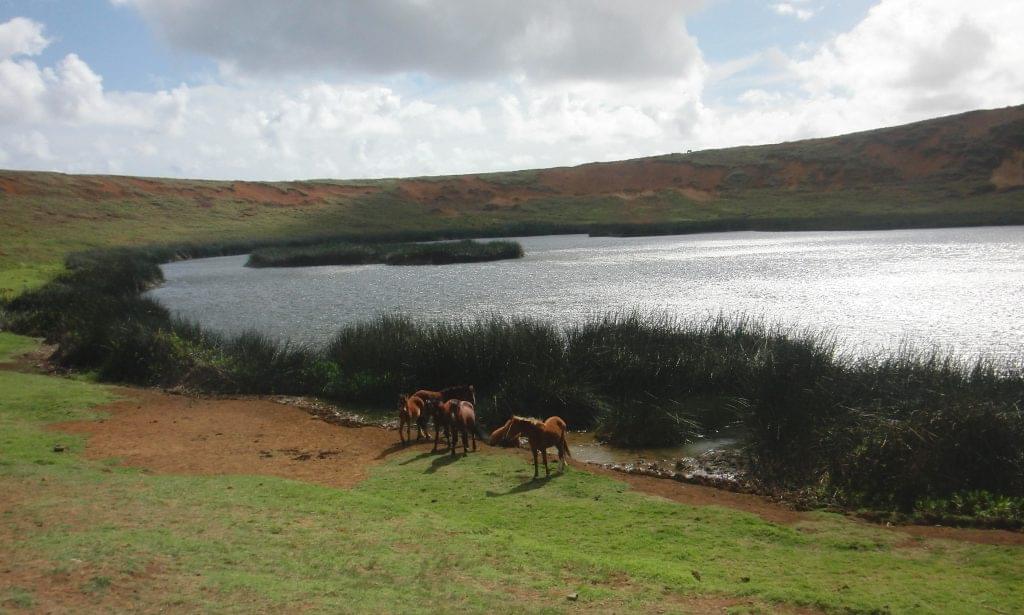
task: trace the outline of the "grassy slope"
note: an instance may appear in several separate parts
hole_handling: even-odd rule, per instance
[[[0,489],[7,496],[0,510],[0,608],[77,604],[76,609],[267,611],[299,608],[316,612],[363,611],[560,611],[583,607],[620,611],[640,608],[701,609],[704,596],[734,596],[768,611],[776,601],[838,611],[1015,612],[1024,609],[1024,562],[1019,549],[911,539],[906,535],[822,513],[794,527],[775,525],[745,513],[714,507],[690,507],[627,491],[624,484],[575,470],[546,482],[529,483],[532,469],[511,454],[478,454],[451,462],[447,456],[394,455],[354,490],[344,491],[267,477],[203,477],[157,476],[79,457],[84,440],[43,429],[50,422],[98,417],[88,408],[114,397],[110,388],[70,380],[0,371]],[[0,337],[0,355],[27,350],[32,342],[7,335]],[[55,441],[70,445],[69,453],[52,453]],[[579,605],[564,600],[569,592],[579,592]]]
[[[767,146],[731,148],[626,161],[507,173],[354,182],[320,181],[277,183],[192,181],[0,171],[0,217],[5,223],[0,239],[0,288],[15,292],[52,276],[66,252],[91,247],[159,242],[204,241],[422,229],[483,229],[509,223],[602,224],[696,221],[743,218],[895,217],[914,215],[963,216],[989,220],[1002,215],[1024,220],[1024,106],[966,114],[852,135]]]

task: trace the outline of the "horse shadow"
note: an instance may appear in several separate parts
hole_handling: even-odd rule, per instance
[[[504,492],[497,492],[488,490],[484,493],[488,497],[501,497],[529,492],[538,489],[542,488],[548,484],[560,474],[554,474],[549,476],[538,478],[532,478],[528,481],[522,483]]]
[[[426,469],[424,473],[431,474],[436,472],[443,467],[451,464],[459,460],[462,456],[459,455],[453,456],[446,451],[445,452],[433,460],[430,466]]]
[[[376,460],[381,460],[385,459],[390,455],[408,449],[409,445],[403,442],[399,442],[392,445],[381,451],[375,459]],[[402,463],[408,463],[407,461]]]

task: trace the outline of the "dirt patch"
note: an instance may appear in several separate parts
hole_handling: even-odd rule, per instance
[[[1024,186],[1024,151],[1019,150],[1006,157],[1001,164],[993,171],[990,181],[999,190],[1004,190]]]
[[[564,194],[612,194],[687,188],[708,199],[719,187],[726,173],[723,167],[699,167],[692,164],[651,160],[635,160],[612,163],[596,163],[567,168],[546,169],[538,173],[539,183],[554,192]]]
[[[394,433],[378,427],[346,428],[331,425],[301,409],[265,400],[203,399],[145,390],[123,389],[120,393],[129,399],[99,408],[110,414],[106,420],[63,423],[51,426],[54,430],[90,436],[85,456],[92,459],[117,458],[125,465],[145,468],[156,473],[201,475],[254,474],[275,476],[335,487],[350,487],[366,477],[367,470],[397,439]]]
[[[700,485],[694,485],[648,476],[628,474],[589,464],[576,463],[572,467],[579,468],[629,484],[634,490],[693,506],[705,506],[710,505],[726,507],[754,514],[774,523],[787,524],[794,524],[807,519],[807,514],[792,509],[761,496],[731,492]]]
[[[17,196],[24,195],[27,191],[24,185],[15,178],[5,177],[0,177],[0,191],[6,195]]]
[[[947,155],[940,154],[926,155],[922,154],[917,150],[921,148],[896,148],[884,143],[869,143],[864,146],[863,154],[866,159],[894,170],[904,180],[925,178],[938,173],[955,161]]]
[[[1005,530],[961,528],[940,526],[909,525],[911,526],[898,526],[891,529],[917,537],[931,539],[941,539],[992,545],[1013,546],[1024,546],[1024,533]]]
[[[50,359],[57,349],[57,346],[44,343],[40,343],[37,347],[29,352],[11,357],[8,361],[0,360],[0,371],[7,371],[29,373],[52,373],[55,371]]]
[[[193,581],[166,572],[164,566],[154,562],[129,573],[104,568],[95,564],[78,560],[59,566],[44,560],[18,561],[15,565],[0,569],[0,601],[0,612],[9,607],[14,612],[54,613],[113,612],[158,612],[163,610],[150,605],[160,605],[160,598],[182,590],[183,585]]]

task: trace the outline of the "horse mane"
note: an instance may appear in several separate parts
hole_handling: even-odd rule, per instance
[[[537,418],[531,417],[525,417],[516,415],[512,415],[512,419],[532,424],[538,426],[543,426],[544,422]]]

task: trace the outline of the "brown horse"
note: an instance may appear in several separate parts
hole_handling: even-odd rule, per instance
[[[512,423],[510,419],[500,427],[492,432],[491,433],[489,439],[489,445],[496,446],[513,447],[518,448],[519,446],[518,438],[511,438],[507,435]]]
[[[398,408],[399,430],[400,442],[407,443],[411,441],[411,427],[414,422],[417,428],[417,441],[424,437],[429,439],[428,427],[427,426],[428,416],[425,410],[425,403],[421,398],[402,394],[399,398]],[[404,426],[406,432],[403,438],[402,430]]]
[[[445,402],[452,399],[464,400],[476,404],[475,389],[472,385],[458,385],[445,388],[439,391],[435,391],[423,389],[415,391],[412,396],[421,398],[425,403],[426,414],[434,419],[435,433],[435,440],[437,440],[439,428],[439,420],[436,414],[439,407]],[[450,415],[446,421],[443,417],[440,421],[440,426],[444,428],[445,438],[450,442]]]
[[[442,403],[452,399],[457,399],[467,401],[476,405],[475,388],[471,385],[459,385],[444,388],[439,391],[425,390],[425,389],[416,391],[413,396],[419,397],[425,401],[435,401],[438,403]]]
[[[566,457],[572,457],[565,438],[566,424],[560,417],[553,416],[542,422],[538,419],[514,416],[500,428],[492,433],[491,438],[492,446],[503,440],[511,439],[515,441],[521,433],[527,437],[533,456],[535,468],[535,479],[539,477],[538,458],[536,453],[541,452],[545,466],[546,476],[550,476],[547,457],[547,448],[554,447],[558,450],[560,471],[564,471]]]
[[[447,402],[439,403],[433,400],[427,403],[431,409],[434,425],[434,445],[432,451],[436,453],[439,441],[439,434],[443,431],[451,449],[454,445],[453,424],[453,408],[454,404]]]
[[[451,455],[454,457],[458,439],[460,433],[463,445],[464,454],[468,454],[468,440],[471,436],[474,453],[476,450],[476,435],[477,427],[474,406],[471,402],[452,399],[445,403],[452,418],[452,438],[450,444]]]

